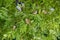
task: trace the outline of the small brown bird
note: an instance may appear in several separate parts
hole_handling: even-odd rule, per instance
[[[37,14],[38,13],[36,9],[33,13],[33,14]]]
[[[42,10],[43,13],[46,14],[48,13],[47,10]]]
[[[26,18],[25,20],[26,24],[30,24],[30,19]]]

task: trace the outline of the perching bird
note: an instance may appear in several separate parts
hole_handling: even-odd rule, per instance
[[[20,12],[21,10],[21,6],[19,4],[19,0],[16,0],[16,7]]]
[[[24,3],[23,2],[19,2],[19,0],[16,0],[16,7],[20,12],[22,9],[23,6],[24,8]]]

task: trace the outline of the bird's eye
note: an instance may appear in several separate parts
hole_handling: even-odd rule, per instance
[[[18,3],[21,4],[21,2]]]

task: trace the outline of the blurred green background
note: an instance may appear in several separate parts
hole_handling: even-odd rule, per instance
[[[60,40],[60,0],[19,0],[20,4],[16,5],[16,0],[0,0],[0,40]],[[19,9],[21,10],[18,10]]]

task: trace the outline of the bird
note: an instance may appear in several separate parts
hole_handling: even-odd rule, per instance
[[[19,0],[16,0],[16,6],[17,10],[21,11],[21,7],[19,3]]]
[[[24,7],[24,3],[23,2],[19,2],[19,0],[16,0],[16,8],[20,11],[22,11],[22,7]]]

